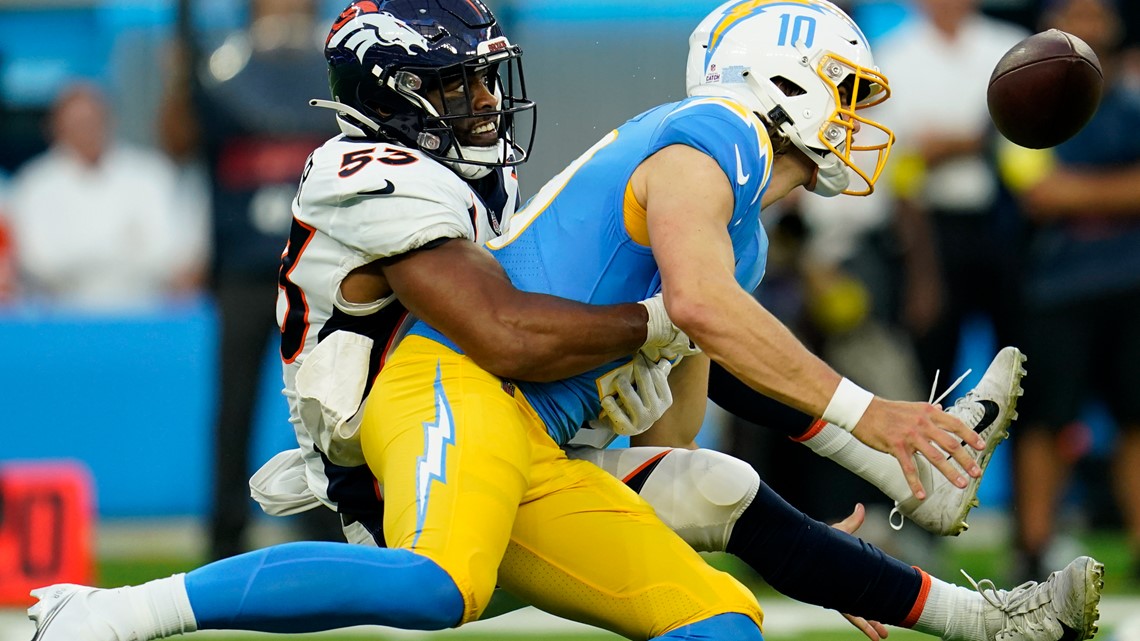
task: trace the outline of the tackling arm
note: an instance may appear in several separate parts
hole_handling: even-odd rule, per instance
[[[552,381],[572,376],[636,351],[647,339],[647,313],[645,307],[637,303],[603,306],[587,305],[551,296],[523,292],[515,288],[499,264],[482,248],[464,239],[453,239],[430,248],[409,252],[383,262],[383,274],[392,290],[410,312],[442,332],[484,369],[499,376],[532,381]]]

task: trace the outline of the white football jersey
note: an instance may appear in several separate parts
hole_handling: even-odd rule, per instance
[[[374,341],[367,381],[369,386],[389,352],[408,323],[407,312],[394,296],[363,304],[346,302],[340,294],[340,284],[349,272],[368,263],[414,250],[439,238],[463,238],[481,244],[500,234],[518,204],[517,178],[513,168],[497,168],[487,177],[469,183],[442,164],[421,152],[395,144],[340,136],[328,141],[309,156],[292,209],[292,231],[281,262],[277,308],[286,395],[294,428],[306,461],[309,486],[319,499],[334,508],[340,505],[347,511],[367,510],[375,505],[374,492],[362,497],[360,487],[371,488],[371,476],[366,469],[335,466],[316,448],[300,421],[295,392],[296,370],[320,340],[339,330],[365,335]]]

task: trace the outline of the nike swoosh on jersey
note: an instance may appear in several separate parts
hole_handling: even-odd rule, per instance
[[[385,185],[382,187],[377,189],[361,191],[358,193],[365,195],[385,195],[393,193],[395,189],[394,185],[391,181],[385,180]]]
[[[748,181],[750,177],[750,174],[744,174],[742,168],[742,163],[738,145],[734,145],[737,168],[737,181],[739,185],[745,185]]]

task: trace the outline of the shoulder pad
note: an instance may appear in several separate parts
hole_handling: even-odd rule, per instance
[[[474,195],[469,186],[452,171],[420,152],[389,143],[350,140],[342,137],[330,141],[313,153],[305,172],[294,211],[296,218],[373,259],[405,253],[438,238],[476,238],[471,213]]]

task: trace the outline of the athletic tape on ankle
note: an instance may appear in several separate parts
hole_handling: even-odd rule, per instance
[[[838,426],[849,432],[853,430],[866,411],[874,397],[872,393],[858,386],[848,379],[843,377],[821,418],[826,421]]]

